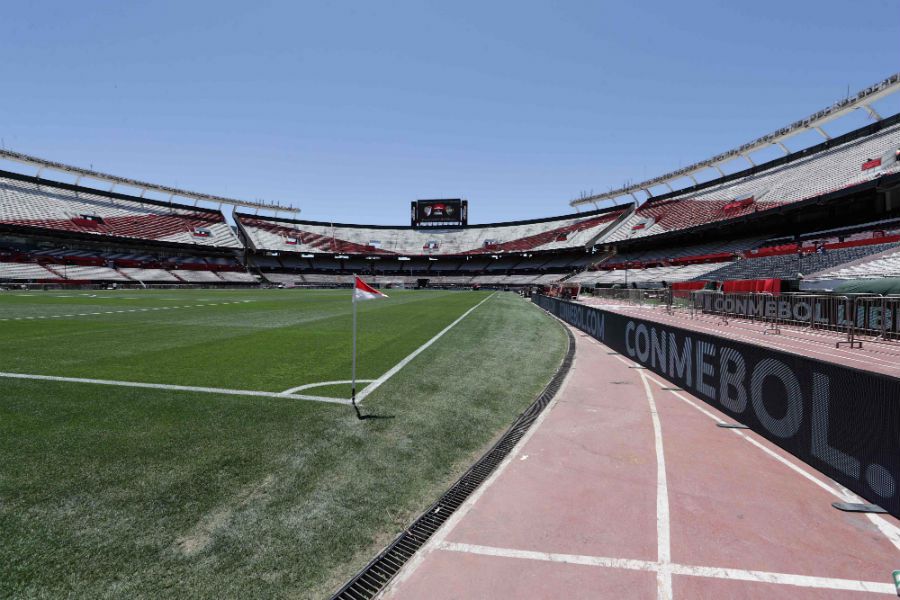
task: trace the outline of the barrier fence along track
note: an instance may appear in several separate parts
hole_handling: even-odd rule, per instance
[[[900,296],[895,295],[783,293],[777,296],[767,292],[726,293],[710,290],[677,290],[664,289],[590,289],[587,295],[613,302],[638,306],[663,306],[667,313],[686,312],[694,319],[702,314],[718,316],[720,325],[728,325],[728,318],[742,318],[767,325],[763,333],[778,334],[782,325],[798,326],[806,329],[834,331],[844,335],[846,339],[836,342],[838,346],[845,345],[859,349],[863,342],[887,342],[900,340]]]
[[[713,291],[695,291],[690,293],[691,316],[699,313],[743,318],[766,323],[770,331],[784,324],[798,326],[813,330],[825,330],[839,332],[846,338],[837,342],[836,346],[847,345],[852,348],[861,348],[862,337],[871,342],[886,342],[900,340],[900,296],[862,295],[824,295],[788,293],[775,296],[765,293],[724,293]]]
[[[418,551],[439,528],[494,471],[529,429],[543,410],[556,395],[573,362],[576,344],[572,333],[567,327],[568,347],[566,354],[555,375],[537,398],[516,420],[493,447],[489,450],[464,474],[450,488],[438,501],[429,508],[367,565],[336,593],[332,596],[332,600],[364,600],[372,598],[384,588],[410,558]]]

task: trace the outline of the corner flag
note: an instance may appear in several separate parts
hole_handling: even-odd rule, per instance
[[[380,298],[387,298],[388,296],[368,285],[357,276],[354,276],[354,301],[359,300],[366,300]]]
[[[360,279],[358,276],[354,275],[354,284],[352,300],[353,305],[352,316],[353,331],[352,338],[351,401],[358,418],[363,419],[356,404],[356,362],[357,314],[356,305],[358,301],[387,298],[388,296],[370,286]]]

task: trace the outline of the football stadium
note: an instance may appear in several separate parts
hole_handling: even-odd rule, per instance
[[[304,218],[302,201],[276,202],[151,181],[90,166],[89,160],[0,149],[0,598],[332,598],[341,600],[487,598],[861,598],[900,595],[900,114],[899,73],[808,108],[794,120],[746,140],[730,134],[732,149],[610,188],[548,203],[542,217],[511,212],[503,222],[473,222],[488,198],[401,197],[388,209],[404,217],[399,224],[369,223],[335,203],[329,221]]]

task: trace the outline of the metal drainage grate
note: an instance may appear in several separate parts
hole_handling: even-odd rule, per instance
[[[535,401],[522,413],[494,446],[484,455],[435,503],[333,596],[331,600],[369,600],[379,593],[402,567],[431,536],[491,474],[518,442],[557,393],[572,364],[575,351],[575,338],[567,327],[568,349],[564,359],[554,376]]]

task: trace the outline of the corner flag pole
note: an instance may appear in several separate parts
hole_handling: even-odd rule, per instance
[[[358,418],[362,418],[356,402],[356,365],[357,343],[357,310],[356,287],[356,275],[354,272],[353,279],[354,282],[352,292],[352,356],[351,379],[351,402]]]

